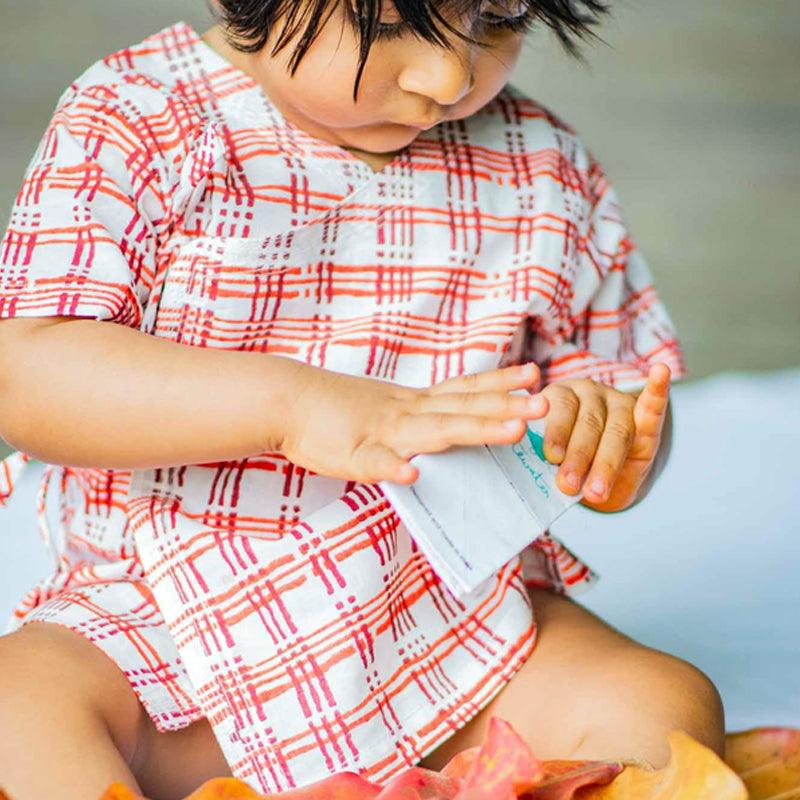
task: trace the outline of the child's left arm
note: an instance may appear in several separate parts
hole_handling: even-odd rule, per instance
[[[642,498],[665,463],[671,437],[669,394],[671,381],[685,377],[683,358],[671,319],[654,286],[649,266],[631,238],[614,190],[596,159],[579,146],[574,166],[586,169],[576,187],[564,185],[565,209],[583,223],[569,227],[564,251],[569,269],[559,281],[547,313],[531,317],[525,346],[526,358],[541,366],[543,391],[551,406],[545,421],[544,456],[560,466],[557,478],[559,489],[574,496],[583,488],[583,505],[601,512],[623,511]]]

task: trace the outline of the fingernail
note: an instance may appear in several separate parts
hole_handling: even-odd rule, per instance
[[[558,445],[549,445],[547,448],[552,455],[555,459],[562,459],[565,455],[565,450],[562,446]]]
[[[604,481],[600,479],[594,479],[590,484],[589,488],[594,495],[600,496],[604,496],[606,488]]]
[[[567,474],[566,479],[567,484],[571,487],[576,489],[580,487],[580,476],[576,473],[572,472]]]
[[[519,427],[519,420],[511,419],[512,420],[507,420],[502,423],[503,427],[508,430],[517,430]]]

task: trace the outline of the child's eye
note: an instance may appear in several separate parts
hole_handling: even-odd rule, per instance
[[[508,30],[513,31],[524,31],[529,27],[530,21],[527,16],[519,17],[499,17],[492,15],[482,15],[481,21],[484,31]]]
[[[379,22],[377,25],[376,39],[383,40],[389,40],[401,37],[405,31],[406,23],[402,21],[398,22],[388,23]]]
[[[489,33],[503,31],[523,32],[531,28],[532,16],[524,7],[520,11],[520,5],[514,2],[513,6],[499,2],[492,2],[476,16],[475,25],[476,33]],[[408,28],[407,24],[403,20],[394,22],[378,22],[376,39],[389,40],[402,37]]]
[[[530,27],[532,16],[525,8],[520,9],[518,4],[514,9],[498,4],[493,4],[480,12],[478,19],[478,23],[486,33],[499,30],[524,31]]]

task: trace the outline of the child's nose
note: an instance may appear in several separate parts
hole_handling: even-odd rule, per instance
[[[469,93],[474,85],[471,47],[466,43],[454,44],[452,50],[439,46],[427,47],[416,52],[414,58],[409,60],[399,76],[398,85],[405,91],[429,97],[441,106],[454,105]]]

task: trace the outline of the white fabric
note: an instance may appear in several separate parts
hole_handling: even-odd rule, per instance
[[[633,638],[691,661],[705,671],[720,689],[725,705],[728,731],[761,725],[800,725],[800,462],[800,368],[766,373],[721,374],[708,379],[676,385],[673,390],[675,433],[672,455],[664,473],[643,503],[621,514],[598,514],[581,507],[573,508],[553,526],[553,532],[602,575],[597,585],[578,600]],[[7,508],[0,510],[0,618],[5,618],[18,598],[48,570],[48,556],[38,537],[35,518],[35,496],[42,465],[36,463],[27,471]]]

